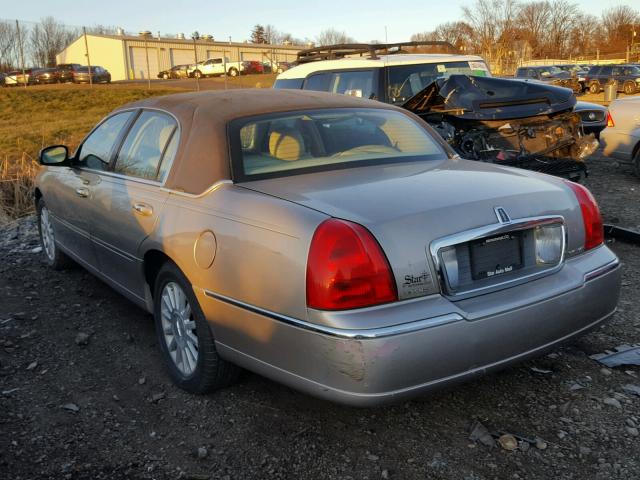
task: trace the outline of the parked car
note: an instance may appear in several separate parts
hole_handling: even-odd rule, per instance
[[[294,63],[292,62],[279,61],[278,63],[277,61],[276,73],[280,74],[292,67],[294,66]]]
[[[514,78],[519,79],[533,80],[554,85],[570,88],[575,93],[582,93],[583,87],[576,76],[556,66],[528,66],[526,67],[521,67],[517,69]]]
[[[79,64],[75,63],[69,63],[65,64],[60,64],[55,67],[58,69],[58,76],[61,83],[73,82],[73,72],[77,69],[83,67]]]
[[[585,134],[593,134],[596,139],[599,139],[601,133],[607,126],[607,115],[608,111],[606,107],[594,103],[579,101],[577,101],[574,108],[574,112],[578,113],[580,116],[583,130]]]
[[[601,136],[601,142],[604,154],[633,164],[635,174],[640,178],[640,97],[632,97],[614,100],[609,106],[608,126]]]
[[[256,61],[242,61],[243,67],[242,74],[259,74],[264,73],[264,66],[262,62]]]
[[[189,66],[188,71],[189,76],[197,78],[213,76],[220,76],[226,74],[232,77],[240,75],[244,70],[244,62],[232,62],[226,57],[215,57]]]
[[[91,83],[111,83],[111,75],[107,70],[100,66],[91,66],[89,71],[89,66],[83,66],[81,67],[76,67],[72,73],[74,83],[89,83],[91,78]]]
[[[32,74],[34,69],[28,68],[29,69],[11,71],[7,73],[4,80],[5,82],[5,86],[19,86],[32,85],[35,83],[35,79]]]
[[[421,116],[464,158],[540,171],[578,180],[587,174],[584,159],[599,147],[595,137],[585,132],[575,111],[576,99],[571,90],[530,79],[524,81],[492,77],[483,59],[478,56],[465,55],[385,54],[380,52],[367,56],[324,59],[324,50],[335,47],[322,47],[301,52],[298,65],[280,74],[275,81],[274,88],[317,90],[375,99],[403,107]],[[601,110],[601,106],[582,104],[583,109]],[[349,53],[356,49],[342,49]]]
[[[159,347],[171,379],[187,392],[202,393],[229,385],[240,366],[322,398],[362,406],[398,401],[488,372],[545,352],[604,323],[616,310],[621,278],[618,259],[603,242],[603,227],[597,204],[586,188],[565,180],[521,170],[462,160],[425,122],[405,109],[349,96],[286,90],[233,89],[155,97],[123,106],[99,123],[71,156],[65,146],[51,146],[41,151],[35,194],[44,258],[53,268],[61,268],[70,257],[154,316]]]
[[[157,76],[158,78],[167,79],[176,79],[187,78],[189,75],[188,70],[190,65],[177,65],[167,70],[160,71]]]
[[[60,79],[59,72],[57,68],[44,68],[44,69],[33,70],[34,83],[41,84],[46,84],[59,83]]]
[[[640,88],[640,68],[632,65],[603,65],[601,66],[593,66],[589,71],[586,77],[585,81],[588,86],[591,93],[598,93],[605,87],[603,86],[611,81],[616,81],[618,85],[617,91],[630,95],[636,93]]]
[[[559,64],[554,66],[564,71],[575,77],[580,84],[581,90],[580,94],[589,88],[586,84],[586,76],[588,72],[589,68],[579,64]]]

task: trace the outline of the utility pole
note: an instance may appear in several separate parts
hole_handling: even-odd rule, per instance
[[[16,20],[16,25],[18,41],[20,53],[21,64],[22,74],[22,78],[25,88],[26,88],[28,82],[26,78],[25,68],[24,63],[24,59],[23,44],[22,42],[20,29],[18,20]]]
[[[195,71],[199,70],[198,69],[198,65],[197,48],[196,39],[195,35],[192,35],[194,54],[195,63],[194,67],[194,76],[196,79],[196,90],[200,92],[199,76],[195,74]]]
[[[87,59],[88,72],[89,76],[89,80],[90,88],[92,88],[93,83],[92,79],[92,75],[90,58],[89,53],[87,36],[85,27],[83,27],[83,33],[85,48],[85,55]]]
[[[140,31],[139,34],[144,40],[144,45],[146,60],[146,74],[148,86],[148,89],[152,89],[151,88],[150,67],[149,66],[148,41],[148,38],[152,35],[150,31]]]

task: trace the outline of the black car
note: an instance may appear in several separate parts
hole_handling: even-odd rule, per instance
[[[558,86],[569,88],[575,93],[582,93],[583,88],[576,76],[556,66],[528,66],[518,68],[515,75],[515,79],[528,80],[532,80]]]
[[[634,65],[602,65],[592,67],[587,74],[585,81],[591,93],[598,93],[603,89],[604,85],[612,81],[616,81],[618,86],[617,91],[630,95],[640,91],[640,68]]]
[[[58,68],[43,68],[45,69],[34,70],[32,74],[34,79],[34,82],[38,84],[51,84],[60,82],[60,77]]]
[[[70,63],[66,64],[61,64],[57,65],[58,75],[60,83],[73,82],[73,72],[78,68],[83,67],[79,64],[75,63]]]
[[[582,88],[583,93],[588,88],[585,83],[585,79],[588,72],[590,66],[586,65],[574,64],[559,64],[553,66],[557,67],[575,77],[576,77]]]

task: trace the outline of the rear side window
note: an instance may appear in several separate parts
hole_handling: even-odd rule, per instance
[[[239,120],[232,123],[230,131],[231,137],[233,172],[235,181],[249,180],[375,164],[444,159],[447,155],[443,148],[425,128],[403,113],[382,109],[361,109],[345,108],[283,113]]]
[[[112,116],[99,125],[89,136],[81,146],[77,156],[79,163],[84,167],[97,170],[105,170],[108,168],[112,153],[116,143],[123,129],[134,113],[130,111],[117,114]]]
[[[174,119],[168,115],[159,112],[143,111],[137,119],[128,133],[117,158],[114,171],[120,174],[150,180],[160,180],[161,164],[171,160],[166,154],[173,137],[177,135],[177,125]],[[169,154],[175,154],[175,147]]]
[[[275,81],[273,88],[280,89],[302,89],[304,79],[300,78],[298,79],[279,79]]]

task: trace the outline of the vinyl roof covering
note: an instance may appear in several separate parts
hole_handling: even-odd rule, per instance
[[[408,114],[405,110],[380,102],[331,93],[280,89],[234,89],[228,90],[184,93],[155,97],[130,103],[119,107],[116,111],[134,108],[144,108],[157,109],[170,113],[178,120],[180,127],[180,142],[172,167],[165,184],[166,188],[193,194],[201,194],[217,181],[231,178],[231,173],[227,133],[227,123],[236,119],[278,112],[332,108],[375,108],[392,109]]]

